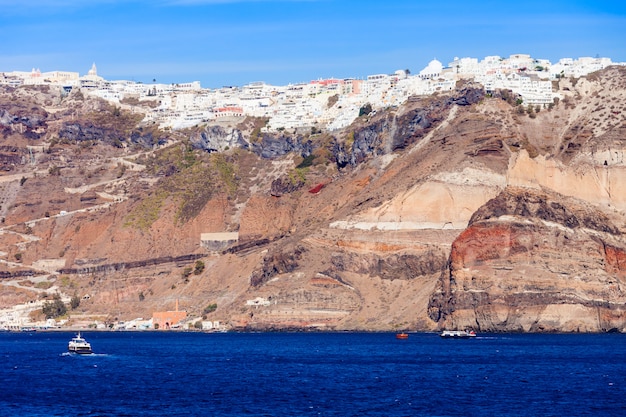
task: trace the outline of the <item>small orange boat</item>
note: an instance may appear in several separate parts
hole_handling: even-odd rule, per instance
[[[396,335],[396,339],[408,339],[409,334],[402,332],[404,333],[397,333]]]

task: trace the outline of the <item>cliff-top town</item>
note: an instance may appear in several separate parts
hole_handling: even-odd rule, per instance
[[[27,72],[16,71],[0,73],[0,84],[16,87],[24,85],[46,85],[63,87],[67,92],[78,86],[82,91],[115,103],[128,98],[155,102],[159,105],[145,116],[144,122],[155,122],[162,128],[182,129],[203,123],[214,122],[229,116],[250,116],[270,118],[266,128],[270,131],[316,127],[334,130],[346,127],[356,119],[362,106],[368,102],[374,109],[400,105],[411,96],[427,95],[453,90],[458,80],[471,79],[484,85],[487,92],[498,89],[508,89],[522,97],[524,104],[548,106],[559,94],[553,90],[551,81],[564,77],[579,77],[615,64],[608,58],[581,57],[577,59],[563,58],[554,64],[544,59],[536,59],[526,54],[515,54],[507,58],[488,56],[480,61],[476,58],[456,58],[446,66],[434,59],[416,75],[407,70],[398,70],[391,74],[373,74],[364,79],[322,79],[282,86],[269,85],[263,82],[255,82],[242,86],[227,86],[215,89],[202,88],[199,82],[168,84],[147,84],[131,81],[110,81],[98,76],[95,62],[87,75],[81,76],[76,72],[57,71],[43,72],[37,69]]]

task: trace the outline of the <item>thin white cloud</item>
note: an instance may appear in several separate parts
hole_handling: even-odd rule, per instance
[[[43,8],[75,7],[76,6],[85,6],[86,2],[79,0],[30,0],[26,2],[18,0],[0,0],[0,7],[19,8],[28,9],[32,11]],[[91,5],[98,4],[104,4],[119,3],[119,1],[113,0],[90,0],[87,4]]]
[[[308,3],[326,1],[330,0],[166,0],[161,3],[169,5],[191,6],[202,5],[224,4],[245,3],[249,3],[274,2],[297,3]]]
[[[233,3],[256,2],[281,2],[304,3],[329,1],[331,0],[157,0],[153,1],[143,0],[129,0],[125,1],[113,0],[91,0],[87,2],[83,0],[30,0],[26,2],[22,0],[0,0],[0,7],[14,7],[27,8],[32,11],[42,7],[53,8],[75,6],[83,6],[88,7],[99,4],[132,3],[160,4],[165,5],[204,5]]]
[[[26,1],[20,0],[0,0],[0,8],[5,15],[12,14],[24,14],[28,15],[58,11],[61,9],[72,9],[76,10],[96,7],[99,5],[107,5],[116,4],[122,7],[122,3],[133,4],[144,4],[154,7],[185,7],[204,6],[245,3],[305,3],[326,2],[332,0],[156,0],[152,1],[146,0],[129,0],[125,1],[113,0],[30,0]]]

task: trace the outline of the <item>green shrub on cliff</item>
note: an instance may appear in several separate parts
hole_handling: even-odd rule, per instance
[[[80,298],[76,295],[75,295],[71,298],[70,305],[72,310],[73,310],[79,307],[80,303]]]
[[[46,319],[59,317],[65,315],[67,312],[67,307],[62,301],[59,294],[55,294],[52,302],[46,302],[43,304],[42,311]]]
[[[204,270],[205,269],[205,265],[203,261],[199,260],[197,261],[196,261],[194,269],[194,274],[197,275],[201,274]]]
[[[316,157],[316,155],[312,153],[305,158],[304,158],[302,162],[296,166],[296,169],[300,169],[310,167],[313,163]]]
[[[209,314],[213,312],[217,309],[217,304],[215,303],[211,304],[209,304],[203,311],[203,315],[205,315]]]
[[[233,163],[227,160],[224,154],[212,154],[211,156],[213,164],[218,173],[219,173],[220,179],[225,185],[230,195],[235,192],[237,187],[237,183],[235,173],[235,167]]]
[[[129,215],[128,215],[124,224],[127,227],[136,227],[142,230],[148,230],[159,217],[161,210],[166,199],[170,194],[164,190],[156,190],[153,194],[149,195],[139,202],[131,211]]]
[[[162,208],[167,201],[178,205],[174,220],[179,224],[185,223],[198,215],[212,197],[219,193],[224,193],[232,197],[236,192],[238,187],[236,156],[216,153],[209,154],[192,148],[189,143],[182,143],[155,153],[155,157],[145,161],[149,173],[163,177],[156,185],[156,191],[146,197],[134,207],[126,220],[125,225],[148,230],[158,218]]]

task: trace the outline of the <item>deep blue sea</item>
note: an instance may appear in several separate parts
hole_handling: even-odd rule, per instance
[[[408,340],[397,340],[391,333],[225,333],[143,332],[83,332],[96,354],[81,356],[66,353],[67,342],[74,334],[61,332],[37,332],[33,333],[0,333],[0,416],[585,416],[626,416],[626,334],[569,335],[505,334],[482,335],[468,340],[449,340],[432,333],[412,333]]]

